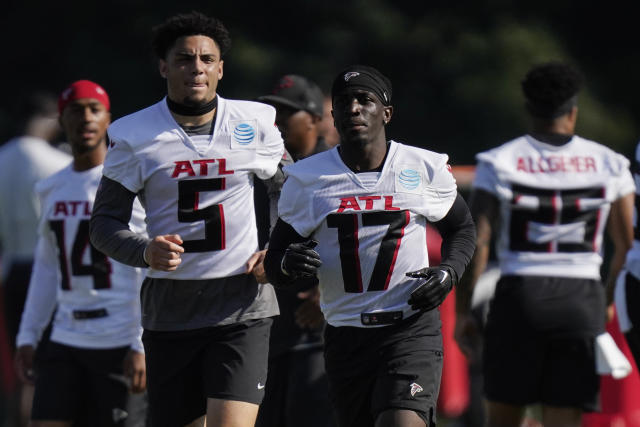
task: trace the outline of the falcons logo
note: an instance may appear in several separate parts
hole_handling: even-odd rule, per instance
[[[423,391],[423,387],[418,384],[414,382],[410,386],[410,392],[412,397],[416,395],[415,394]]]

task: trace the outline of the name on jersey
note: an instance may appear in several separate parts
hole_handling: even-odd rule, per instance
[[[349,209],[356,211],[365,210],[379,210],[382,208],[386,211],[393,211],[402,210],[398,207],[393,206],[393,195],[385,196],[380,196],[374,195],[372,196],[348,197],[340,198],[340,205],[336,212],[341,213]]]
[[[582,173],[589,172],[597,172],[596,163],[594,158],[590,156],[574,156],[570,157],[560,156],[552,156],[542,157],[519,157],[517,160],[517,171],[534,174],[539,173],[572,172]]]
[[[210,165],[217,168],[218,175],[223,175],[234,174],[234,170],[226,170],[226,159],[202,159],[196,160],[174,161],[175,165],[171,177],[174,178],[179,178],[182,174],[186,174],[186,176],[208,176]]]
[[[91,216],[91,205],[89,201],[56,201],[54,207],[54,211],[53,216]]]

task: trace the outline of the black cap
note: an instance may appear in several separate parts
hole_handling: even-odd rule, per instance
[[[302,76],[290,74],[286,75],[279,79],[273,90],[272,94],[258,97],[258,101],[270,104],[281,104],[299,110],[304,110],[316,116],[322,117],[323,113],[323,94],[320,88],[316,84]]]

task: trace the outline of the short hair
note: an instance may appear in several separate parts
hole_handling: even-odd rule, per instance
[[[220,51],[221,56],[225,55],[231,45],[231,39],[228,31],[222,22],[218,19],[213,17],[209,17],[197,11],[193,11],[189,13],[174,15],[161,24],[156,26],[152,30],[153,37],[152,42],[153,50],[156,56],[161,59],[165,59],[167,54],[178,38],[187,36],[198,35],[206,36],[213,39]]]
[[[16,130],[20,133],[26,132],[27,126],[34,117],[39,117],[57,118],[58,114],[57,105],[57,98],[52,92],[45,90],[38,90],[20,98],[17,103],[16,114],[17,120],[15,124]]]
[[[553,119],[568,113],[577,103],[577,95],[582,86],[583,78],[579,71],[571,65],[561,62],[549,62],[532,67],[521,83],[522,90],[526,99],[526,107],[533,116],[545,119]]]

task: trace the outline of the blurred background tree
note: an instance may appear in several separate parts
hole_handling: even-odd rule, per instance
[[[0,142],[14,135],[15,104],[28,90],[47,89],[58,92],[74,79],[93,79],[105,87],[111,96],[114,119],[160,100],[165,88],[150,50],[150,28],[170,15],[195,9],[221,18],[231,32],[234,45],[225,59],[225,75],[218,89],[223,97],[249,99],[269,92],[274,81],[285,72],[309,76],[329,92],[332,77],[347,64],[364,63],[375,66],[389,76],[393,82],[395,114],[387,133],[391,138],[450,154],[452,164],[474,163],[474,154],[527,131],[527,120],[518,83],[530,66],[541,61],[566,60],[578,66],[586,76],[586,86],[579,101],[580,115],[577,133],[605,144],[631,157],[640,133],[640,58],[635,31],[636,22],[628,4],[609,2],[595,6],[563,0],[429,2],[370,0],[283,0],[275,2],[227,1],[222,2],[114,0],[107,2],[57,2],[8,0],[0,19],[3,44],[3,91],[0,101]]]

